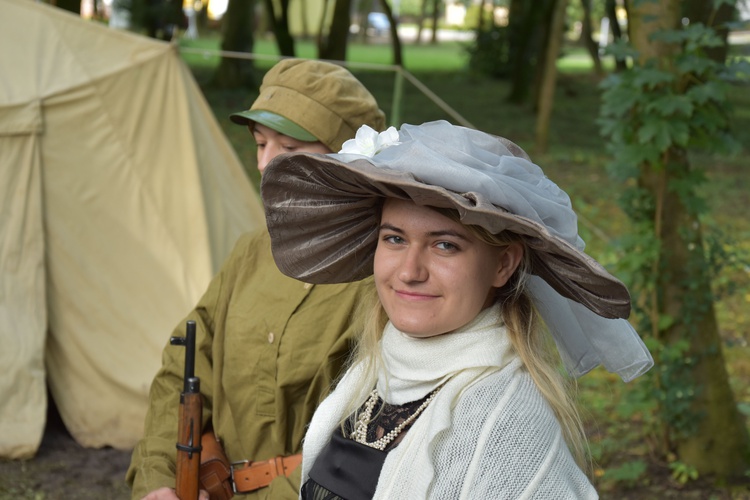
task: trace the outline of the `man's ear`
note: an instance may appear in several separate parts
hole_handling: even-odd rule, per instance
[[[496,277],[493,286],[497,288],[504,286],[516,270],[523,258],[524,248],[520,243],[516,242],[508,245],[505,249],[500,257],[500,262],[498,268]]]

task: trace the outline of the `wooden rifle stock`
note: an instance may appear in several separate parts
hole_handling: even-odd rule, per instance
[[[176,479],[176,495],[182,500],[198,500],[202,423],[202,398],[200,392],[200,379],[194,375],[195,358],[196,324],[193,320],[186,322],[186,337],[171,337],[170,344],[186,346],[185,361],[184,386],[180,398],[178,429]]]

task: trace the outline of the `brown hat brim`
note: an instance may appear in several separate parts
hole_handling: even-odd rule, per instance
[[[384,198],[396,198],[410,200],[421,206],[456,209],[463,224],[480,226],[495,234],[508,230],[522,236],[531,254],[531,272],[543,279],[558,293],[581,304],[603,318],[627,318],[630,312],[630,296],[624,284],[611,275],[595,260],[564,240],[550,233],[545,226],[533,220],[513,214],[494,205],[479,193],[456,193],[441,187],[421,182],[409,173],[375,166],[364,158],[345,163],[329,156],[305,153],[280,155],[269,164],[262,177],[261,188],[274,257],[279,268],[286,275],[311,283],[340,283],[360,280],[372,274],[380,220],[380,207]]]

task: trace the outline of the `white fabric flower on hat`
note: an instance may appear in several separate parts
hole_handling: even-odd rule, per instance
[[[383,132],[379,133],[367,125],[363,125],[358,130],[354,139],[347,140],[343,145],[340,154],[354,154],[371,158],[376,154],[388,147],[399,144],[399,133],[393,125]]]

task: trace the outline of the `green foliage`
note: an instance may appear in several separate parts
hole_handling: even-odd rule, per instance
[[[603,91],[599,122],[604,136],[609,140],[607,147],[613,159],[608,166],[609,173],[625,186],[621,195],[621,206],[632,222],[632,233],[619,240],[623,249],[619,267],[628,278],[635,295],[634,305],[641,332],[666,332],[679,322],[691,335],[695,334],[692,319],[704,312],[714,299],[710,290],[697,290],[695,282],[684,282],[682,287],[693,290],[693,303],[684,302],[682,311],[675,317],[657,311],[660,298],[657,282],[664,256],[655,226],[658,202],[651,191],[640,185],[644,171],[665,176],[667,191],[677,195],[688,214],[697,218],[706,214],[707,206],[700,194],[707,175],[702,169],[689,168],[671,159],[685,155],[689,151],[703,151],[709,154],[725,154],[740,151],[740,146],[730,133],[730,111],[727,106],[729,82],[743,77],[743,65],[732,62],[725,65],[712,60],[704,54],[707,49],[722,43],[714,30],[698,23],[679,29],[656,33],[653,39],[682,47],[673,57],[649,60],[632,66],[629,70],[609,76],[601,85]],[[651,338],[651,349],[657,362],[657,369],[652,371],[653,392],[645,391],[632,396],[636,399],[656,396],[660,413],[672,439],[693,434],[703,413],[691,404],[702,389],[691,384],[690,374],[697,361],[690,353],[690,338],[668,342]],[[691,259],[687,276],[706,275],[739,258],[729,254],[729,247],[709,239],[705,249],[706,258]],[[673,468],[674,478],[683,483],[697,477],[697,473],[687,465],[675,462]],[[619,57],[637,58],[638,54],[630,46],[619,44],[611,47],[608,52]],[[701,241],[694,233],[695,227],[679,228],[685,241]],[[635,404],[634,408],[655,412],[658,408]],[[631,468],[616,473],[627,475]]]
[[[671,44],[682,44],[684,52],[688,54],[701,54],[706,48],[720,47],[723,43],[721,37],[717,34],[716,30],[701,23],[693,23],[680,30],[667,30],[658,32],[653,35],[654,41],[660,41]]]
[[[635,485],[640,480],[645,476],[647,469],[647,465],[643,460],[638,459],[626,462],[616,467],[608,469],[604,474],[604,478],[611,481],[622,483],[626,486],[631,487]]]
[[[672,476],[679,484],[684,485],[690,481],[698,480],[699,475],[697,469],[691,465],[678,461],[674,461],[668,465],[672,471]]]
[[[711,274],[715,277],[714,282],[714,291],[716,300],[739,293],[750,294],[750,276],[743,280],[733,279],[732,276],[747,274],[747,270],[750,269],[750,245],[745,241],[738,240],[736,236],[718,227],[714,226],[707,230],[704,237],[706,245],[706,252]]]
[[[463,25],[463,29],[476,29],[481,24],[485,26],[494,24],[494,16],[492,10],[488,9],[482,10],[481,7],[482,7],[481,3],[474,1],[468,1],[464,0],[464,4],[466,8],[466,13]],[[491,3],[493,8],[501,6],[508,7],[509,1],[497,0],[493,0]],[[483,17],[480,24],[480,14]]]
[[[661,382],[660,390],[657,391],[660,404],[662,417],[668,422],[673,437],[680,438],[688,436],[695,431],[701,414],[692,408],[692,403],[697,390],[694,386],[689,383],[689,373],[696,360],[688,355],[690,343],[686,338],[669,344],[661,344],[656,353],[657,357],[660,361],[656,373]]]
[[[475,41],[466,48],[469,55],[469,66],[471,71],[478,74],[491,76],[497,78],[505,78],[509,76],[510,70],[510,49],[509,32],[506,27],[493,26],[492,28],[478,32]]]

